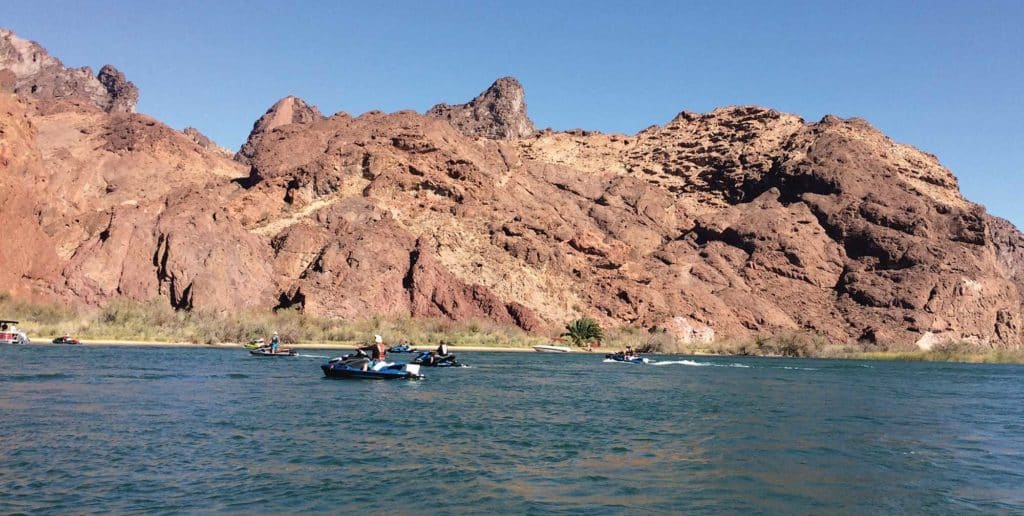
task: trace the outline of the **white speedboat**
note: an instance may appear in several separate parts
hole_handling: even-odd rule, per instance
[[[533,349],[538,352],[549,353],[563,353],[572,352],[571,348],[565,346],[543,345],[533,346]]]
[[[0,344],[27,344],[30,342],[27,336],[24,332],[19,331],[16,325],[19,321],[7,320],[0,320]]]

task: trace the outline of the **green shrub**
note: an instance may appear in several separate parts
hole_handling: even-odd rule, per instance
[[[583,317],[570,322],[566,327],[566,332],[561,335],[566,337],[576,345],[581,346],[585,344],[600,343],[604,338],[604,334],[602,329],[598,323],[593,319],[588,317]]]

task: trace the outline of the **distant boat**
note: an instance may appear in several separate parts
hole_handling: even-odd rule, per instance
[[[572,352],[571,348],[564,346],[542,345],[533,346],[533,349],[538,352],[547,353],[563,353]]]
[[[7,320],[0,320],[0,344],[28,344],[30,341],[25,333],[18,330],[16,325],[19,321]]]

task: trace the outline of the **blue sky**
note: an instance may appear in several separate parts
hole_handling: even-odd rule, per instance
[[[142,89],[139,109],[177,128],[193,125],[221,144],[236,149],[245,139],[253,121],[281,96],[295,94],[320,107],[322,112],[414,109],[422,112],[437,102],[465,102],[502,75],[515,75],[525,85],[531,117],[539,127],[633,133],[652,124],[663,124],[681,110],[704,112],[723,105],[760,104],[816,120],[827,114],[863,117],[897,140],[935,154],[959,176],[964,195],[1022,227],[1024,220],[1024,108],[1024,1],[838,2],[665,2],[642,4],[597,1],[491,2],[239,2],[235,1],[113,2],[6,0],[0,6],[0,25],[37,41],[70,66],[114,64]]]

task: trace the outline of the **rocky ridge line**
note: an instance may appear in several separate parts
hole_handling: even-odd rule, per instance
[[[35,42],[23,39],[7,29],[0,29],[0,86],[19,95],[29,95],[45,99],[82,98],[109,113],[133,113],[136,108],[139,92],[136,86],[125,78],[124,74],[111,65],[105,65],[95,77],[90,67],[68,68]]]

